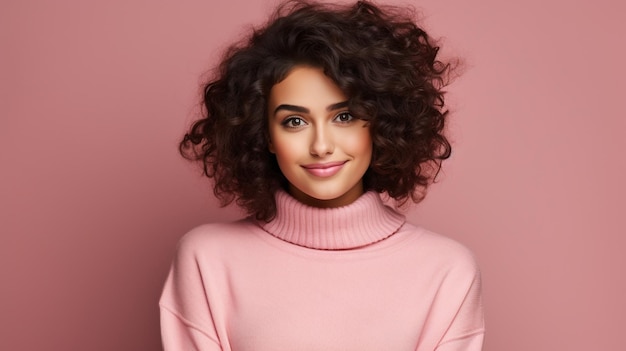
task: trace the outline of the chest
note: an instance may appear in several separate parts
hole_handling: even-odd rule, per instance
[[[209,293],[209,300],[227,301],[214,309],[218,317],[215,321],[216,327],[228,341],[229,347],[234,350],[374,350],[390,349],[395,350],[414,350],[428,321],[430,307],[436,295],[437,276],[412,264],[402,265],[400,261],[392,260],[324,261],[296,258],[292,260],[276,262],[270,259],[235,269],[225,268],[219,279],[213,279]]]

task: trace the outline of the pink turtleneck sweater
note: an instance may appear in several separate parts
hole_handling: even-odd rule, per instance
[[[238,351],[363,350],[472,351],[481,350],[484,330],[479,273],[471,253],[457,242],[407,223],[402,215],[383,205],[377,193],[369,192],[350,205],[341,208],[323,209],[305,206],[283,191],[277,194],[277,217],[269,223],[260,223],[252,219],[223,224],[209,224],[196,228],[182,238],[160,301],[162,337],[165,350],[233,350]]]

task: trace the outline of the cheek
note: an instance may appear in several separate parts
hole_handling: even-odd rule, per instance
[[[285,145],[289,143],[285,136],[278,128],[274,127],[275,128],[270,127],[268,133],[269,138],[268,142],[269,146],[269,151],[275,154],[277,158],[284,154],[285,151],[288,151],[288,149]]]
[[[289,140],[288,138],[281,137],[274,140],[271,147],[271,151],[275,154],[277,159],[279,163],[287,161],[294,160],[299,153],[298,147],[298,143],[295,143]]]
[[[352,134],[348,137],[344,139],[345,143],[345,148],[348,153],[352,153],[359,156],[364,157],[371,158],[372,150],[373,146],[372,141],[369,131],[366,129]]]

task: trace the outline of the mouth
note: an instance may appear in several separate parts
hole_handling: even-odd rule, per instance
[[[305,170],[311,174],[318,177],[329,177],[335,174],[340,171],[347,161],[339,161],[337,162],[333,162],[312,164],[302,165]]]

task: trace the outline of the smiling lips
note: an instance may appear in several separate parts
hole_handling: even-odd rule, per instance
[[[339,172],[344,165],[347,161],[340,161],[338,162],[333,162],[317,164],[313,164],[303,165],[302,167],[307,171],[313,175],[319,177],[330,177]]]

